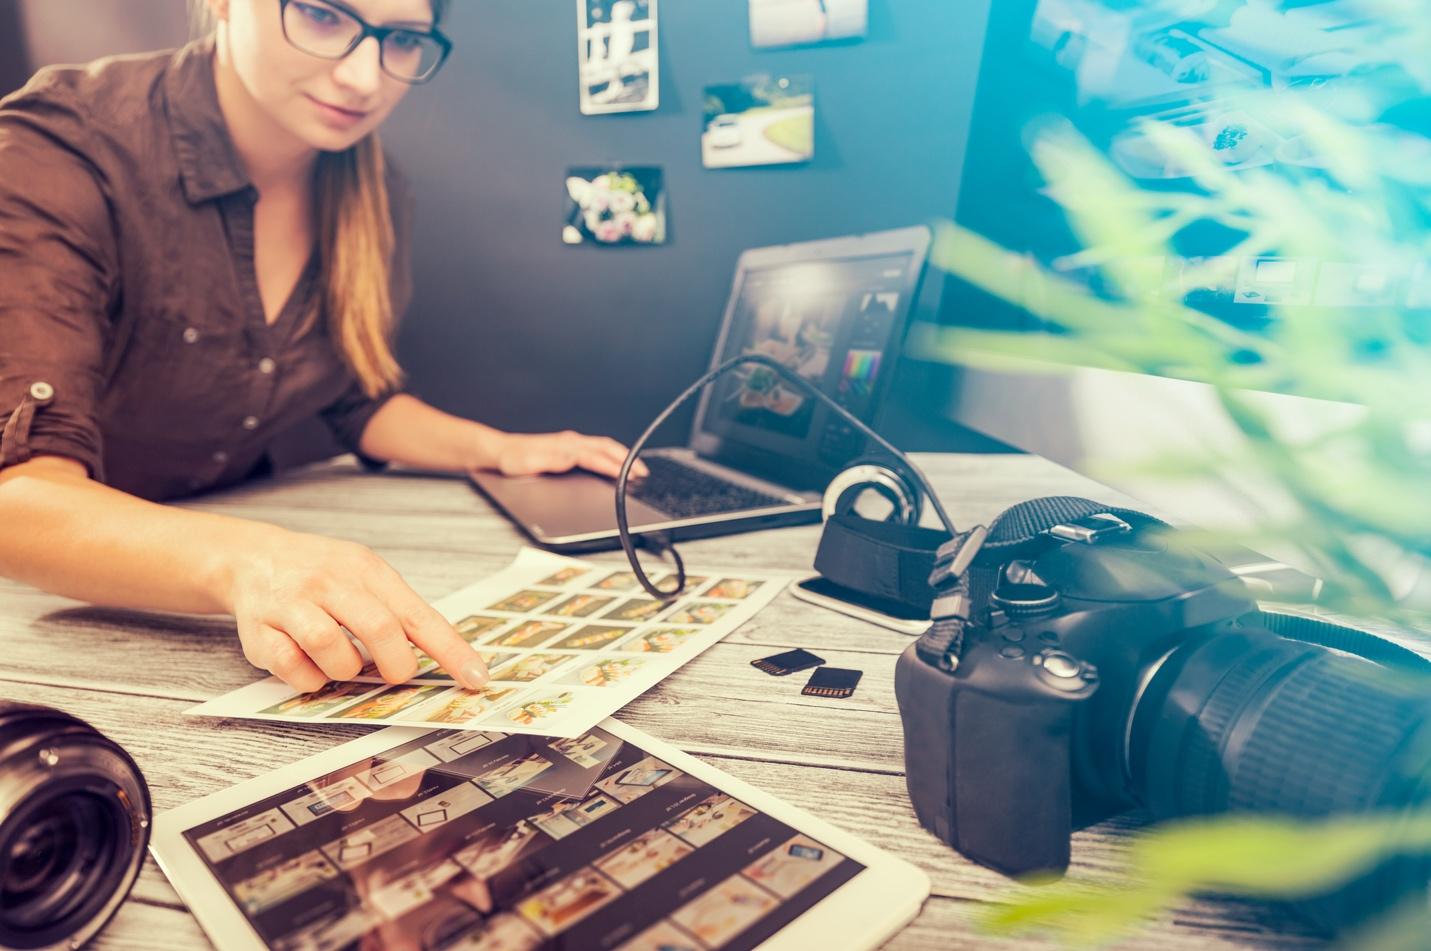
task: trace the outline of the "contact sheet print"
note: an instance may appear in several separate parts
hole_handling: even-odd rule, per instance
[[[301,722],[337,722],[495,730],[571,738],[579,736],[749,619],[776,596],[788,580],[785,575],[739,571],[706,572],[687,578],[687,594],[669,604],[648,597],[630,571],[526,548],[505,570],[434,604],[486,661],[492,680],[477,692],[460,687],[426,655],[418,652],[418,674],[404,685],[387,685],[370,663],[353,681],[332,683],[311,694],[298,693],[274,676],[194,707],[188,714]]]

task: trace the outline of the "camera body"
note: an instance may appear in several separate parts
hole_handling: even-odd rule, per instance
[[[926,827],[972,860],[1011,875],[1062,871],[1068,865],[1071,831],[1136,806],[1125,744],[1134,702],[1150,671],[1179,644],[1228,628],[1256,607],[1239,579],[1213,559],[1170,547],[1162,531],[1117,529],[1080,540],[1053,539],[1040,554],[1001,565],[984,622],[969,626],[957,668],[951,673],[927,663],[912,645],[896,665],[896,691],[905,732],[907,783],[918,817]]]
[[[904,652],[896,666],[896,693],[904,729],[907,787],[920,823],[969,859],[1012,876],[1063,872],[1069,863],[1071,832],[1134,807],[1156,819],[1234,812],[1315,818],[1355,813],[1407,814],[1431,804],[1431,691],[1424,661],[1390,643],[1321,621],[1260,612],[1243,582],[1216,559],[1182,544],[1175,530],[1147,517],[1054,499],[1033,501],[1002,516],[967,575],[961,640],[923,638]],[[1326,931],[1337,931],[1417,890],[1431,880],[1431,855],[1392,858],[1336,890],[1301,903],[1300,910]]]

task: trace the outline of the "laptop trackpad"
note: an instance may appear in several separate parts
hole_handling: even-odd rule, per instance
[[[553,538],[604,531],[614,531],[616,526],[614,481],[586,473],[514,477],[486,472],[473,473],[473,479],[485,493],[514,519],[539,538]],[[631,527],[669,521],[668,517],[628,495],[628,516]]]

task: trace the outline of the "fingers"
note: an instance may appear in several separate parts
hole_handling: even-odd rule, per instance
[[[582,436],[583,444],[576,464],[590,471],[613,478],[618,477],[620,470],[629,451],[626,446],[610,438]],[[632,478],[642,478],[649,474],[647,466],[638,459],[632,466],[631,473]]]
[[[456,680],[470,689],[479,689],[488,681],[488,670],[477,653],[456,631],[448,621],[410,588],[393,569],[385,565],[384,570],[374,573],[369,580],[370,590],[385,603],[398,619],[407,639],[419,646]]]
[[[328,679],[301,648],[286,634],[266,624],[258,623],[243,635],[245,655],[254,666],[264,669],[277,676],[294,689],[304,693],[316,691],[327,683]]]
[[[330,680],[348,680],[357,675],[363,665],[361,656],[347,635],[329,613],[310,602],[296,601],[284,606],[272,622],[274,627],[286,634]]]
[[[375,596],[362,588],[353,587],[344,589],[323,605],[326,610],[363,643],[384,679],[391,683],[404,683],[417,672],[417,662],[410,645],[408,634],[396,613]]]

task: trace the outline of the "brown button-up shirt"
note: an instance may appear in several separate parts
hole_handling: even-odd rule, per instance
[[[0,104],[0,468],[48,453],[84,462],[94,478],[142,497],[161,500],[236,482],[267,464],[266,450],[276,435],[319,413],[345,447],[355,450],[362,431],[384,400],[365,397],[328,336],[316,255],[272,326],[265,322],[254,265],[254,207],[258,198],[230,139],[214,86],[212,41],[205,39],[176,52],[106,59],[86,67],[45,69]],[[401,314],[409,299],[406,192],[391,181],[398,247],[393,310]]]

